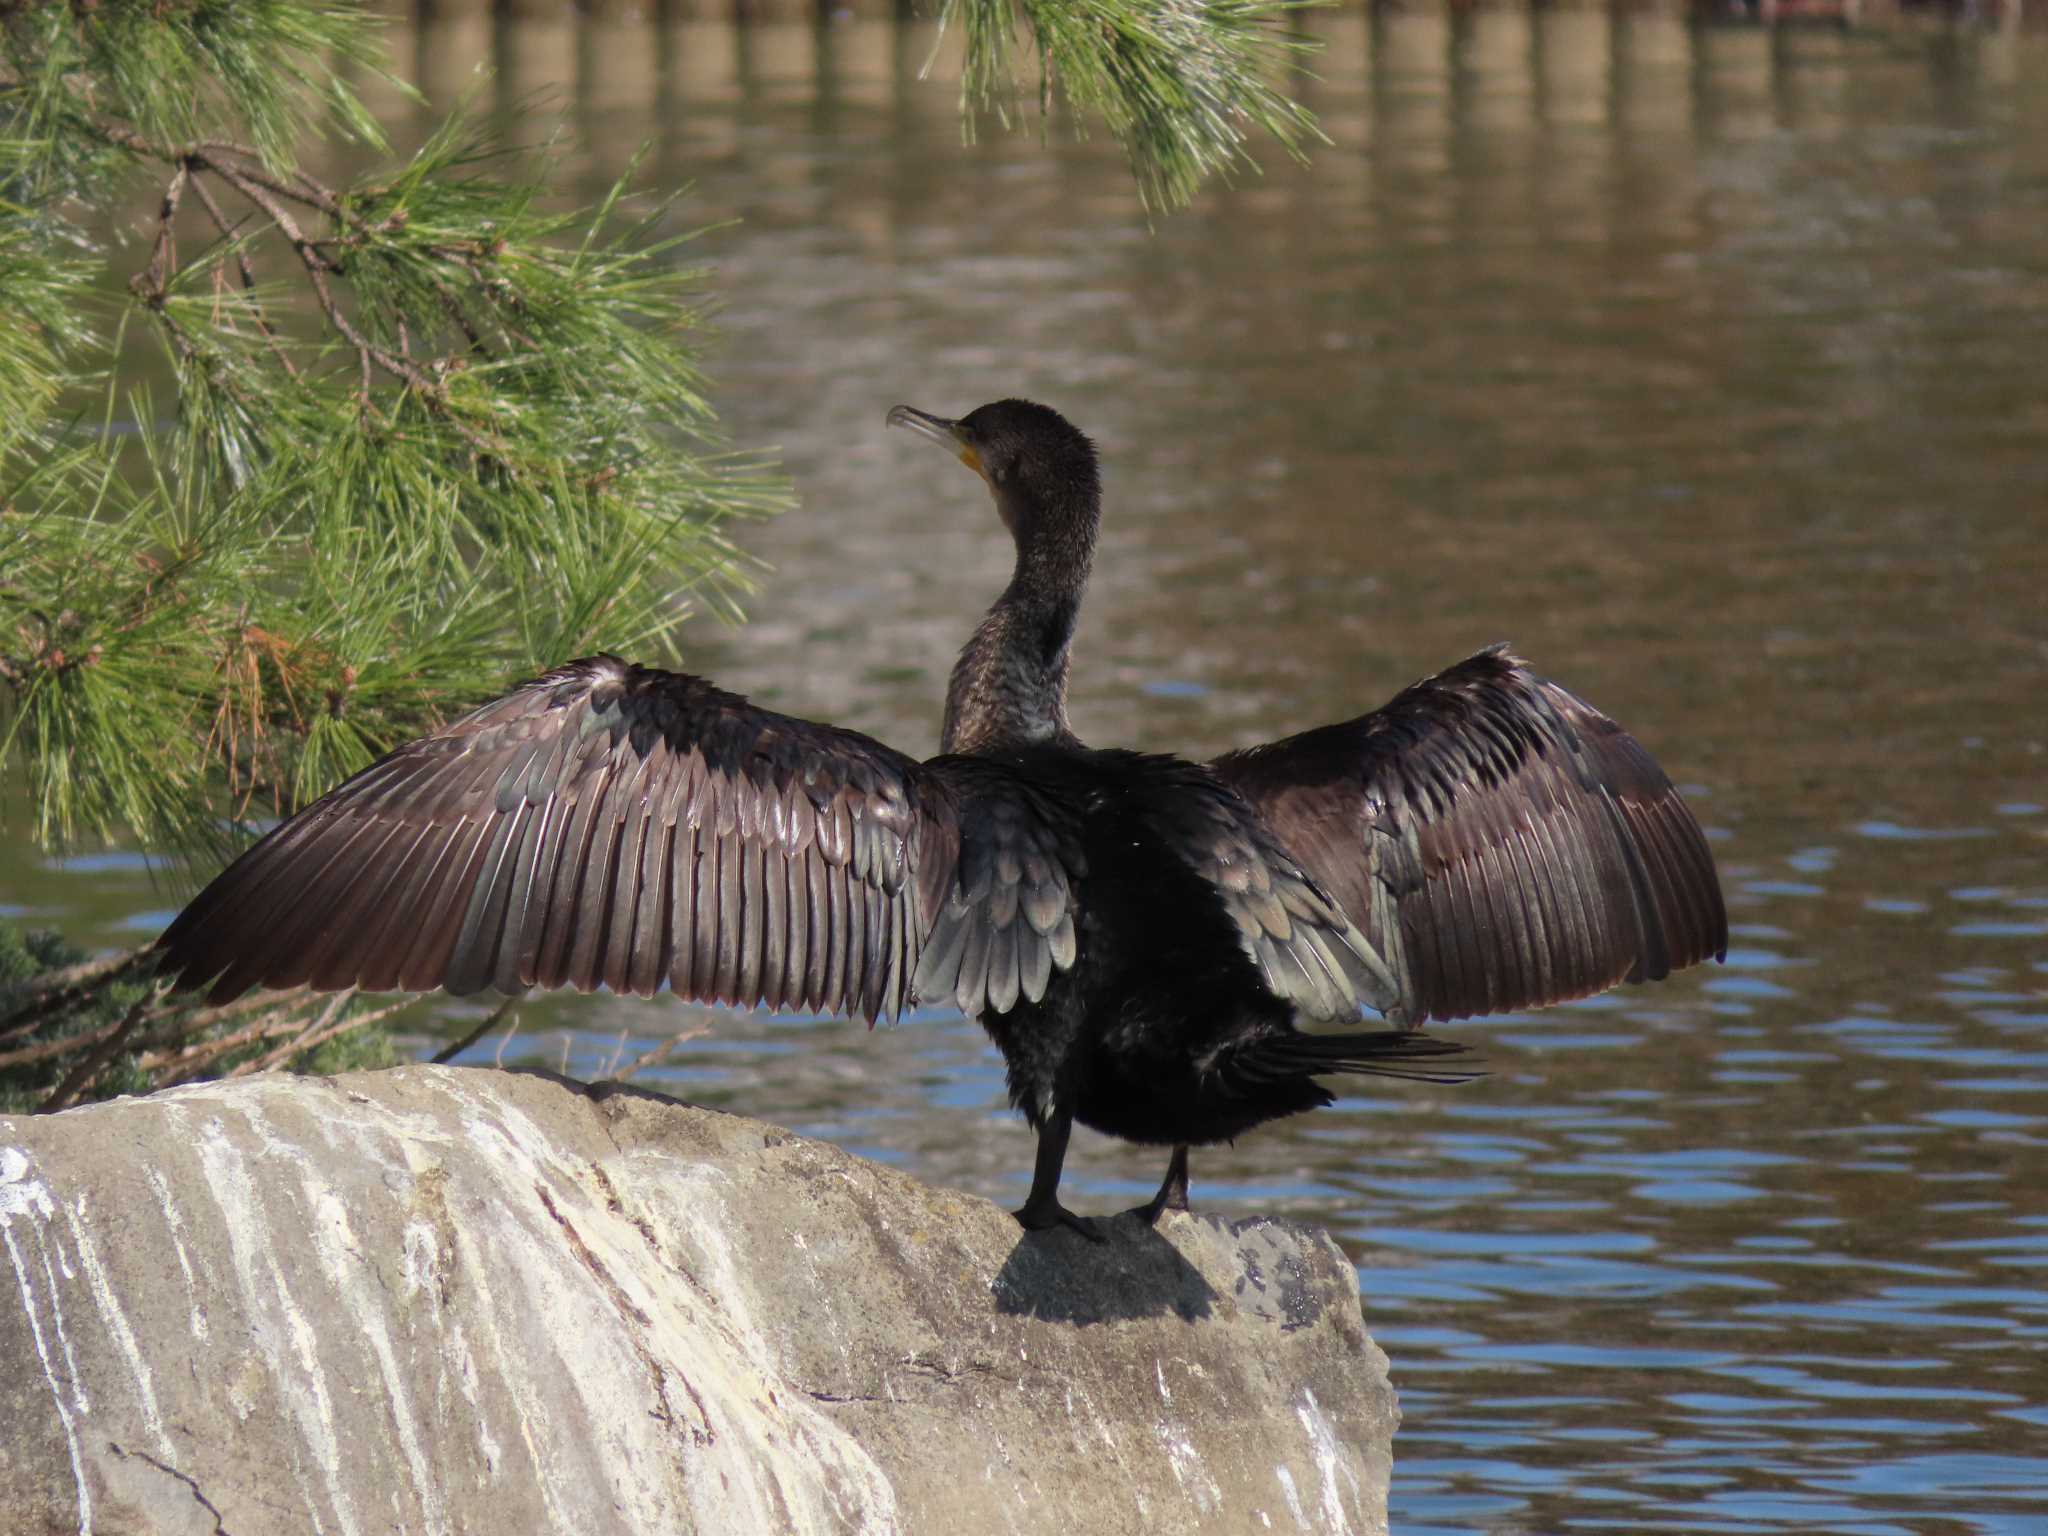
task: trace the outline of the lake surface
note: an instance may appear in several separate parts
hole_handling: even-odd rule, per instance
[[[1400,1535],[1597,1531],[2042,1534],[2048,1520],[2048,38],[2021,32],[1692,29],[1676,17],[1556,10],[1323,17],[1328,52],[1303,88],[1334,143],[1147,228],[1113,143],[997,138],[963,148],[949,84],[917,82],[930,34],[881,24],[671,30],[467,23],[397,36],[400,61],[444,94],[489,56],[507,101],[559,84],[592,188],[649,137],[656,176],[695,183],[687,217],[726,227],[696,246],[724,310],[715,399],[739,442],[780,444],[804,506],[744,540],[772,568],[743,631],[688,630],[691,664],[765,700],[930,751],[951,655],[1007,573],[1007,543],[974,482],[881,418],[899,400],[950,414],[1013,392],[1050,400],[1100,440],[1110,515],[1078,647],[1074,723],[1088,740],[1206,754],[1372,708],[1405,682],[1502,638],[1633,729],[1687,790],[1715,842],[1734,924],[1728,964],[1589,1003],[1448,1029],[1483,1046],[1493,1075],[1457,1090],[1388,1086],[1193,1159],[1198,1206],[1326,1224],[1348,1245],[1403,1399],[1392,1514]],[[601,999],[522,1005],[518,1035],[470,1052],[598,1075],[685,1028],[709,1027],[640,1081],[778,1122],[1011,1205],[1023,1197],[1032,1149],[978,1028],[936,1011],[884,1030]],[[125,854],[50,864],[20,844],[0,845],[0,906],[103,947],[147,936],[168,901]],[[1162,1157],[1081,1134],[1068,1167],[1072,1204],[1112,1210],[1151,1193]],[[460,1029],[476,1010],[441,1003],[421,1028]]]

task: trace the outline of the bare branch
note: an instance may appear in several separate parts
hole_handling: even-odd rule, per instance
[[[219,1059],[244,1045],[289,1033],[296,1033],[304,1026],[289,1007],[275,1007],[249,1025],[230,1034],[158,1054],[145,1052],[141,1060],[145,1071],[155,1071],[167,1066],[175,1067],[174,1072],[156,1082],[158,1088],[179,1086],[202,1075]],[[182,1041],[189,1040],[200,1031],[187,1021],[171,1038]]]
[[[30,1032],[49,1018],[89,998],[102,983],[144,960],[150,949],[144,947],[45,973],[26,984],[32,995],[0,1023],[0,1042]],[[12,1057],[0,1057],[0,1067],[8,1064]]]
[[[337,1017],[341,1015],[354,995],[354,989],[350,988],[337,994],[286,1043],[261,1057],[239,1064],[227,1075],[230,1080],[264,1070],[271,1064],[292,1054],[302,1047],[301,1043],[330,1028]]]
[[[356,1017],[333,1017],[353,993],[344,993],[320,1017],[317,1028],[310,1026],[297,1037],[275,1048],[257,1061],[237,1067],[229,1076],[234,1077],[273,1070],[295,1057],[351,1030],[376,1022],[409,1006],[414,999],[410,997],[367,1014]]]
[[[122,1022],[117,1020],[88,1033],[48,1040],[0,1054],[0,1069],[31,1064],[95,1046],[120,1028]]]
[[[509,996],[479,1024],[459,1040],[445,1047],[431,1058],[432,1064],[446,1064],[472,1045],[501,1021],[518,999]]]
[[[145,1016],[152,999],[147,995],[135,1002],[122,1019],[101,1034],[99,1042],[37,1109],[37,1113],[51,1113],[66,1107],[96,1078]]]
[[[713,1033],[709,1025],[697,1025],[682,1031],[643,1054],[611,1080],[617,1082],[625,1082],[643,1069],[660,1064],[679,1046],[685,1042]]]

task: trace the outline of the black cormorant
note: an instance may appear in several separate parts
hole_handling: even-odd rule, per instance
[[[1065,714],[1071,639],[1096,540],[1101,495],[1094,446],[1052,409],[1006,399],[952,421],[899,405],[887,419],[943,445],[982,477],[1017,548],[1014,575],[960,655],[949,682],[940,755],[922,764],[863,734],[776,714],[700,679],[599,656],[567,664],[380,760],[270,832],[197,896],[158,941],[167,965],[218,1003],[256,986],[466,992],[571,986],[882,1017],[919,1000],[950,1001],[981,1022],[1004,1055],[1011,1100],[1039,1135],[1023,1226],[1093,1228],[1057,1200],[1071,1123],[1174,1150],[1147,1216],[1187,1205],[1187,1146],[1229,1139],[1269,1119],[1333,1102],[1325,1074],[1440,1078],[1460,1047],[1418,1032],[1422,1023],[1537,1005],[1665,975],[1725,951],[1726,913],[1700,827],[1653,759],[1615,723],[1497,647],[1417,683],[1371,714],[1206,762],[1083,746]],[[1362,1003],[1394,1027],[1360,1030]]]

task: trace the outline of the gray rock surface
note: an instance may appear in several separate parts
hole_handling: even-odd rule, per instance
[[[761,1124],[625,1087],[585,1088],[546,1076],[423,1066],[328,1080],[266,1077],[0,1123],[0,1229],[11,1292],[0,1305],[0,1532],[365,1535],[840,1533],[1382,1532],[1395,1408],[1384,1357],[1364,1332],[1353,1270],[1327,1235],[1273,1223],[1170,1215],[1156,1232],[1120,1219],[1100,1246],[1065,1231],[1026,1236],[997,1208]]]

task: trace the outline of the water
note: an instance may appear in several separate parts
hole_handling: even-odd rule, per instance
[[[1503,637],[1634,729],[1692,795],[1720,858],[1734,929],[1728,965],[1580,1005],[1460,1027],[1496,1070],[1463,1090],[1388,1088],[1194,1157],[1195,1199],[1210,1211],[1281,1213],[1334,1228],[1360,1263],[1369,1322],[1392,1356],[1404,1411],[1392,1496],[1396,1532],[2043,1533],[2048,1514],[2048,328],[2048,39],[2026,33],[1691,30],[1674,17],[1556,10],[1326,17],[1322,79],[1302,83],[1334,140],[1306,171],[1282,163],[1148,232],[1112,144],[959,143],[950,86],[915,82],[928,38],[884,26],[620,29],[538,25],[400,35],[400,55],[443,86],[491,51],[513,96],[562,79],[592,188],[649,136],[658,175],[695,182],[690,218],[745,220],[699,245],[724,307],[718,402],[740,441],[781,443],[805,506],[748,542],[773,568],[745,631],[691,630],[692,663],[762,699],[929,751],[951,654],[1006,573],[1005,542],[972,481],[880,420],[899,399],[951,414],[1006,392],[1051,399],[1100,439],[1111,515],[1080,638],[1075,723],[1090,740],[1209,753],[1371,707],[1411,678]],[[881,1030],[596,1000],[522,1006],[520,1034],[470,1053],[599,1073],[687,1027],[712,1027],[642,1080],[779,1122],[1014,1205],[1031,1157],[980,1032],[944,1013]],[[19,840],[0,849],[6,902],[93,945],[135,942],[170,904],[133,859],[43,864]],[[1069,1166],[1072,1203],[1107,1210],[1149,1195],[1162,1158],[1081,1135]],[[443,1003],[435,1029],[479,1016]]]

